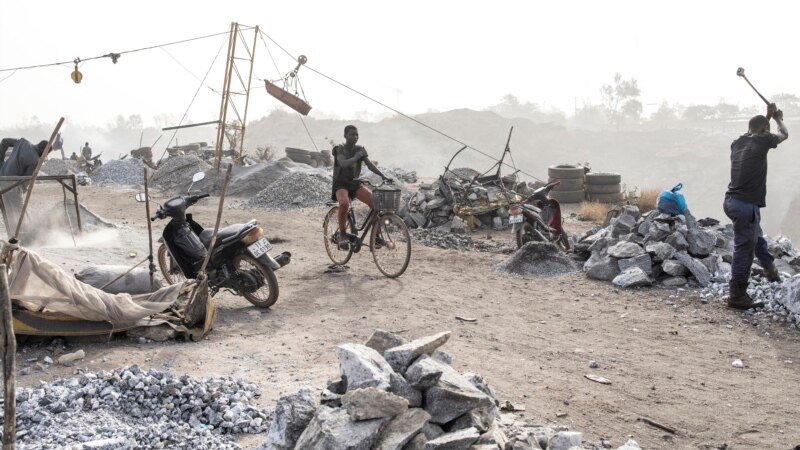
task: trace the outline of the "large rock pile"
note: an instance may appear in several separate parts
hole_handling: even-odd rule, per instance
[[[254,399],[260,395],[257,386],[228,378],[197,380],[187,376],[178,376],[152,369],[143,372],[137,365],[108,372],[84,372],[79,377],[68,379],[57,379],[49,383],[41,382],[34,388],[18,388],[16,393],[17,407],[17,441],[21,448],[32,449],[60,448],[103,449],[175,448],[190,449],[240,449],[227,435],[234,433],[261,433],[266,431],[269,414],[253,405]]]
[[[337,347],[341,378],[331,382],[318,398],[307,388],[279,400],[262,450],[309,450],[314,449],[337,450],[452,450],[531,449],[565,450],[582,446],[582,433],[545,427],[515,429],[512,435],[505,431],[496,396],[483,378],[475,373],[461,374],[450,366],[451,356],[437,349],[448,340],[450,333],[446,332],[408,342],[400,336],[377,329],[365,345],[348,343]]]
[[[137,159],[132,158],[121,160],[112,160],[103,165],[89,176],[94,184],[103,185],[115,184],[118,185],[142,185],[144,181],[144,163]]]
[[[304,171],[294,171],[283,175],[243,204],[243,207],[277,209],[286,209],[324,206],[331,198],[331,180],[320,173],[308,173]]]
[[[194,155],[184,155],[180,156],[173,156],[161,161],[158,170],[153,173],[149,180],[149,184],[165,190],[172,189],[177,186],[190,182],[193,175],[198,172],[204,172],[210,168],[209,164],[198,157]]]
[[[54,176],[75,174],[80,171],[77,161],[69,160],[63,160],[59,158],[51,158],[46,160],[41,169],[44,174]]]

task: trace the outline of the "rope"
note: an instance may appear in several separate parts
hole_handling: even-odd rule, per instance
[[[268,53],[279,76],[281,76],[281,73],[275,60],[269,48],[269,47],[264,39],[264,33],[260,31],[259,35],[265,48],[266,48]]]
[[[190,75],[194,78],[199,81],[210,90],[216,94],[221,96],[221,93],[213,88],[207,84],[199,77],[192,72],[183,64],[169,52],[163,48],[159,48],[164,52],[178,64],[182,68]]]
[[[27,66],[12,68],[0,69],[0,72],[12,71],[63,65],[71,65],[77,62],[83,62],[108,57],[115,61],[120,55],[138,52],[146,50],[180,44],[208,38],[223,35],[228,35],[231,31],[227,31],[218,33],[181,40],[145,47],[125,51],[117,53],[110,53],[98,56],[87,58],[76,58],[76,60]],[[246,26],[242,28],[247,30],[255,27]]]
[[[2,79],[0,79],[0,83],[1,83],[12,77],[15,73],[16,75],[17,70],[14,70],[12,73]]]
[[[312,144],[317,152],[319,152],[319,150],[304,120],[302,115],[298,115],[312,143]]]

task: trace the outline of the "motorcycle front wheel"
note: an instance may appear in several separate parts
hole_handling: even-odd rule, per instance
[[[165,281],[170,285],[181,283],[186,280],[186,278],[177,262],[171,255],[166,245],[162,243],[159,248],[157,254],[159,266]]]
[[[262,265],[258,260],[247,254],[241,253],[234,257],[232,263],[235,270],[240,274],[254,275],[258,280],[259,287],[250,292],[240,292],[244,297],[255,306],[261,308],[269,308],[277,301],[279,292],[278,283],[274,271],[270,268]]]

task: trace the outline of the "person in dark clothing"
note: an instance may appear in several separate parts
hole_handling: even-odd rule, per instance
[[[12,138],[5,138],[0,143],[0,161],[4,161],[0,167],[0,176],[28,176],[32,175],[47,145],[47,141],[41,141],[35,146],[25,138],[16,139]],[[19,186],[1,195],[7,223],[14,228],[18,222],[22,206],[22,190]],[[11,186],[15,182],[5,182],[0,184],[3,188]],[[5,156],[9,147],[14,148],[6,161]]]
[[[335,238],[340,249],[346,250],[350,247],[346,232],[347,218],[347,213],[350,207],[350,203],[353,198],[357,198],[371,208],[373,207],[373,201],[372,193],[357,180],[361,172],[362,162],[373,172],[378,175],[385,181],[387,177],[369,160],[368,155],[364,147],[356,145],[359,137],[357,128],[352,125],[347,125],[344,130],[345,144],[334,147],[332,153],[334,160],[332,194],[332,200],[339,202],[338,218],[339,224],[339,230]]]
[[[92,150],[89,146],[89,142],[86,142],[84,147],[82,149],[82,155],[83,159],[87,161],[91,159],[92,157]]]
[[[773,104],[769,104],[767,116],[759,115],[755,116],[750,120],[748,133],[741,136],[731,144],[731,180],[727,190],[723,206],[725,213],[733,221],[734,235],[734,246],[728,306],[737,309],[745,309],[763,307],[763,303],[752,299],[747,293],[750,270],[755,256],[764,269],[767,279],[772,282],[780,281],[780,276],[774,264],[774,258],[769,254],[760,224],[760,208],[766,207],[767,155],[769,151],[788,138],[788,131],[783,122],[783,113]],[[770,117],[777,123],[778,134],[770,133]]]

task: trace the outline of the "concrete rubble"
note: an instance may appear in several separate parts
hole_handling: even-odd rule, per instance
[[[341,378],[333,381],[319,394],[320,402],[312,401],[308,395],[311,389],[303,388],[302,395],[294,394],[280,398],[266,440],[258,450],[284,449],[367,450],[505,450],[534,449],[563,450],[589,448],[612,448],[583,442],[582,433],[570,431],[563,427],[550,427],[521,420],[521,414],[501,412],[495,393],[479,375],[472,373],[461,374],[449,365],[450,356],[438,349],[448,341],[450,333],[446,332],[409,341],[399,335],[377,329],[364,345],[351,342],[337,346]],[[398,392],[391,380],[401,378],[407,388],[416,391],[423,397],[423,401],[415,405]],[[631,440],[621,448],[635,448],[635,441]]]

